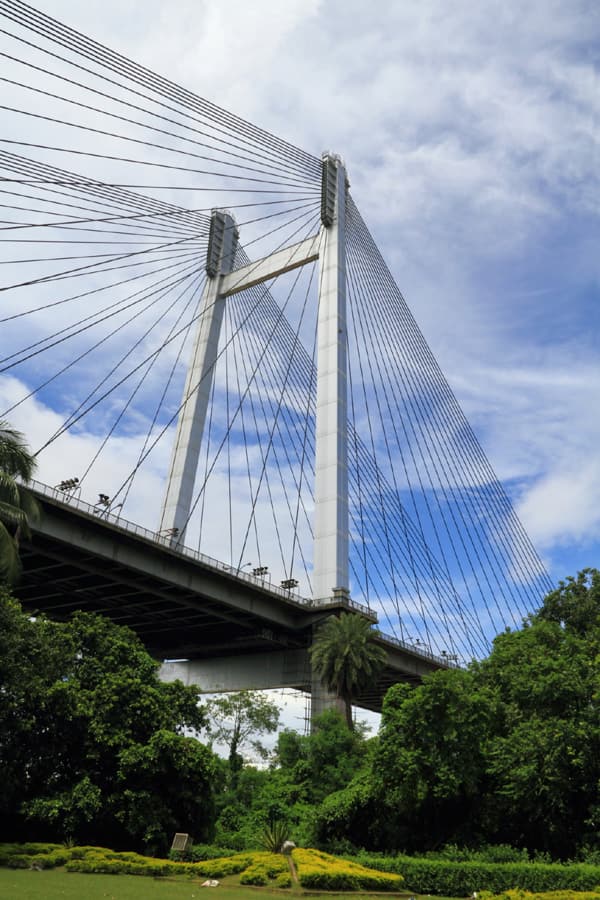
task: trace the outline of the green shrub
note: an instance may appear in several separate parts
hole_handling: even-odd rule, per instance
[[[64,865],[70,857],[70,851],[59,844],[34,843],[14,844],[0,844],[0,866],[23,869],[32,868],[48,869]]]
[[[6,867],[13,869],[29,869],[31,866],[31,861],[33,857],[24,854],[22,855],[18,855],[10,856],[4,864]]]
[[[367,868],[354,861],[339,859],[329,854],[314,850],[296,849],[291,854],[297,869],[300,885],[304,888],[310,890],[345,891],[363,890],[378,891],[398,891],[403,884],[403,878],[398,874],[385,873]]]
[[[456,862],[474,861],[494,863],[529,862],[530,860],[528,851],[523,848],[518,849],[507,844],[485,845],[475,849],[463,847],[453,844],[448,844],[437,850],[416,855],[428,859],[435,859]],[[551,861],[540,859],[536,861]]]
[[[229,856],[234,856],[238,851],[232,848],[210,845],[200,844],[198,845],[194,845],[192,849],[192,856],[194,861],[208,860],[218,858],[223,858]]]
[[[361,852],[355,859],[363,864],[383,871],[400,873],[404,876],[407,888],[416,893],[450,896],[463,896],[482,891],[490,891],[496,895],[515,888],[536,893],[557,890],[586,891],[594,890],[600,883],[600,867],[580,864],[521,863],[488,863],[469,861],[455,863],[443,860],[421,859],[406,856],[384,857]]]
[[[481,900],[600,900],[600,892],[551,891],[538,894],[522,891],[518,889],[507,891],[499,895],[493,895],[492,893],[484,891],[478,895]]]
[[[232,856],[219,858],[191,864],[193,871],[197,872],[207,878],[215,879],[219,879],[229,875],[241,873],[253,863],[253,859],[256,854],[248,853],[243,853]]]
[[[124,874],[156,877],[168,875],[184,874],[190,871],[190,864],[172,862],[165,860],[155,860],[139,856],[137,860],[129,858],[119,858],[119,854],[113,853],[108,854],[94,853],[89,853],[82,859],[71,859],[66,865],[67,871],[91,874]],[[135,856],[135,854],[124,854],[124,856]]]
[[[289,869],[287,872],[283,872],[275,878],[273,882],[273,886],[279,888],[287,888],[291,887],[292,883],[292,878]]]
[[[253,855],[253,863],[240,875],[240,884],[258,885],[263,886],[274,880],[283,874],[289,874],[288,864],[286,858],[279,854],[266,852],[260,852]]]

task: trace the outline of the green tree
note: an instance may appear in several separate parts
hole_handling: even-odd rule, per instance
[[[351,704],[361,690],[373,684],[376,680],[387,659],[387,654],[383,648],[373,642],[373,633],[370,622],[360,615],[342,612],[339,617],[331,616],[319,627],[310,650],[311,661],[324,686],[344,702],[348,727],[352,730],[353,726]]]
[[[206,721],[195,690],[180,683],[164,684],[158,680],[158,667],[133,632],[98,616],[78,612],[69,622],[57,623],[41,617],[32,621],[6,593],[0,599],[0,697],[0,767],[3,773],[2,824],[6,837],[13,839],[20,833],[47,839],[73,837],[82,842],[129,846],[164,852],[174,830],[189,831],[198,840],[210,838],[214,824],[213,782],[216,764],[211,750],[183,732],[202,728]]]
[[[394,848],[427,849],[449,841],[462,842],[470,839],[477,828],[486,794],[486,748],[490,733],[497,723],[500,713],[498,701],[494,691],[479,686],[472,672],[461,670],[441,670],[426,677],[417,688],[401,683],[390,688],[384,700],[378,747],[375,753],[372,781],[375,794],[382,800],[380,839]]]
[[[347,729],[344,719],[337,710],[327,710],[318,719],[312,734],[302,735],[292,731],[284,731],[279,734],[275,755],[275,768],[294,785],[299,797],[315,806],[329,794],[347,785],[363,762],[366,754],[366,742],[360,731]]]
[[[424,850],[448,841],[469,844],[502,842],[531,850],[542,850],[558,858],[573,857],[584,844],[600,850],[598,834],[600,767],[600,572],[587,570],[559,585],[520,629],[498,634],[488,657],[464,670],[440,671],[424,678],[420,686],[395,685],[385,696],[378,744],[370,778],[326,802],[320,833],[384,849]],[[361,820],[370,822],[368,833],[361,832]]]
[[[316,815],[320,803],[328,794],[345,786],[364,765],[367,743],[360,731],[349,731],[342,716],[335,710],[328,710],[319,718],[318,726],[309,736],[288,730],[279,733],[274,757],[270,769],[259,771],[247,765],[242,769],[235,787],[229,789],[223,796],[217,827],[217,839],[220,845],[242,849],[258,846],[260,834],[269,823],[278,822],[286,826],[292,839],[305,846],[314,845]]]
[[[4,421],[0,421],[0,581],[11,585],[17,581],[21,570],[19,555],[19,541],[21,537],[30,538],[29,523],[39,516],[38,504],[24,486],[32,479],[36,465],[35,459],[30,452],[21,433],[13,429]]]
[[[554,622],[561,625],[567,632],[591,637],[600,626],[600,570],[587,568],[578,573],[577,578],[569,577],[564,581],[559,582],[558,588],[550,593],[545,599],[542,607],[537,614],[537,619]]]
[[[590,571],[570,580],[549,595],[540,611],[529,618],[520,631],[501,634],[496,638],[491,656],[476,666],[477,683],[492,686],[502,700],[503,726],[489,737],[487,769],[494,800],[489,804],[490,820],[485,826],[501,840],[521,846],[545,850],[556,856],[569,857],[585,842],[598,846],[598,787],[600,783],[600,639],[597,611],[598,572]]]
[[[233,785],[236,781],[243,764],[242,749],[249,748],[262,759],[267,759],[268,752],[259,737],[277,731],[280,713],[276,704],[259,691],[244,690],[239,692],[221,696],[208,701],[206,705],[210,736],[210,744],[221,744],[228,747],[230,778]]]

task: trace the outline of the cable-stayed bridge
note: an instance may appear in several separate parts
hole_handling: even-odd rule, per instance
[[[24,3],[0,1],[4,136],[0,138],[2,303],[1,416],[24,430],[37,450],[44,516],[25,555],[24,602],[60,615],[80,606],[99,609],[137,628],[157,655],[196,659],[227,659],[222,671],[233,672],[232,658],[244,657],[255,687],[263,679],[307,688],[306,651],[314,624],[333,609],[358,608],[390,636],[388,678],[419,676],[429,668],[482,655],[494,634],[538,606],[551,582],[361,215],[342,160],[333,154],[315,157],[57,22]]]

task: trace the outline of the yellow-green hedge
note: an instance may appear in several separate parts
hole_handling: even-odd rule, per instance
[[[240,878],[240,884],[264,886],[270,883],[276,883],[278,887],[290,887],[291,881],[288,864],[285,857],[280,854],[265,852],[258,852],[253,855],[253,863],[241,873]]]
[[[250,885],[269,885],[287,889],[292,883],[288,861],[283,855],[263,851],[239,853],[231,856],[191,863],[157,859],[130,852],[119,852],[97,847],[81,847],[65,848],[58,845],[29,844],[25,845],[0,845],[0,865],[28,868],[36,864],[43,868],[66,864],[67,871],[98,874],[123,874],[153,876],[188,874],[193,877],[220,879],[229,875],[240,874],[240,883]],[[307,889],[344,891],[353,890],[394,891],[401,888],[404,879],[400,875],[375,871],[352,861],[344,860],[316,850],[294,849],[292,856],[301,886]],[[572,900],[557,896],[556,900]],[[510,897],[505,900],[522,900]]]
[[[518,889],[508,890],[500,894],[495,894],[485,891],[478,893],[478,900],[600,900],[600,891],[583,891],[561,890],[535,893]]]
[[[385,873],[373,870],[351,861],[342,859],[320,851],[305,849],[296,849],[291,853],[298,872],[299,884],[304,888],[312,890],[323,890],[342,891],[351,890],[400,891],[404,880],[400,874]]]
[[[214,879],[219,879],[228,875],[241,873],[253,863],[253,854],[242,853],[231,857],[208,860],[197,863],[188,863],[157,859],[128,852],[118,852],[96,848],[90,848],[83,855],[71,859],[66,865],[67,871],[103,874],[130,874],[154,876],[184,874]]]

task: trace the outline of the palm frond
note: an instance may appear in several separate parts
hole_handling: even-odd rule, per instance
[[[372,642],[374,634],[369,621],[357,614],[342,612],[339,617],[333,616],[327,619],[319,629],[310,650],[311,662],[325,686],[348,703],[354,697],[363,689],[376,681],[377,677],[387,658],[385,650]]]
[[[0,500],[0,521],[15,528],[19,528],[23,531],[28,528],[27,521],[27,515],[21,508]]]
[[[20,506],[20,498],[19,487],[12,475],[5,471],[0,466],[0,500],[15,506]]]
[[[10,427],[8,423],[0,420],[0,469],[12,476],[18,476],[25,482],[30,481],[35,471],[37,463],[35,458],[30,452],[24,437],[22,433]]]
[[[19,579],[22,570],[17,547],[14,539],[6,528],[2,522],[0,522],[0,583],[4,583],[10,585],[15,584]]]
[[[21,487],[19,489],[20,505],[27,518],[28,522],[37,522],[41,517],[41,506],[28,489]]]

